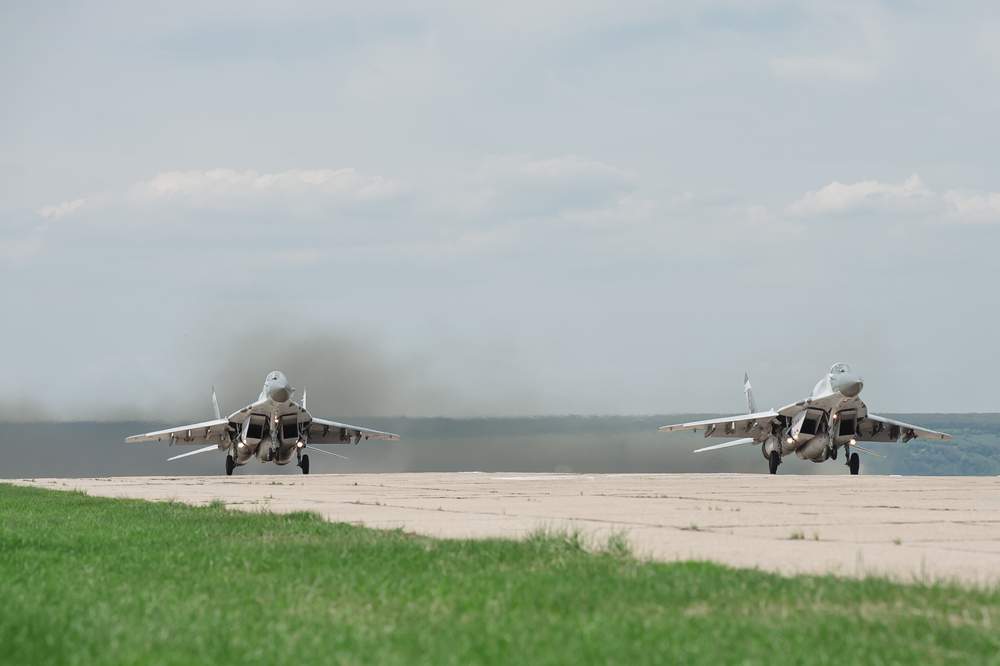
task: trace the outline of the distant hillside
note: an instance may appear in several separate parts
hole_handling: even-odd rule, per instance
[[[638,416],[559,416],[479,419],[348,417],[344,419],[403,434],[399,443],[365,442],[358,446],[343,446],[333,449],[351,459],[347,461],[320,454],[311,456],[315,472],[442,471],[692,472],[697,471],[740,472],[767,472],[759,450],[753,447],[693,455],[692,450],[704,444],[701,434],[683,433],[666,435],[655,430],[661,424],[712,416],[707,414]],[[208,453],[168,464],[166,458],[185,449],[152,444],[125,445],[124,436],[151,430],[168,424],[132,422],[86,423],[0,423],[0,477],[217,474],[223,467],[221,454]],[[905,445],[869,445],[886,458],[865,457],[862,473],[1000,475],[1000,414],[894,414],[897,418],[954,434],[956,440],[946,443],[915,440]],[[781,468],[784,473],[846,473],[840,462],[812,463],[791,459]],[[279,468],[253,463],[239,471],[297,474],[295,466]]]

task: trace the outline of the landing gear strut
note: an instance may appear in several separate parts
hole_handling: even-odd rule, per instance
[[[776,474],[778,467],[781,463],[781,457],[779,451],[771,451],[769,455],[769,470],[772,475]]]
[[[860,468],[860,459],[858,453],[852,453],[848,460],[848,464],[851,475],[858,475]]]
[[[303,474],[309,474],[309,455],[302,455],[299,461],[298,465],[301,469]]]
[[[231,454],[227,454],[226,459],[226,474],[230,476],[232,475],[235,467],[235,462]]]

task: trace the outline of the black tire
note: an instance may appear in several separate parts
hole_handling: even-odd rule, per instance
[[[772,475],[776,474],[779,466],[781,462],[781,458],[780,453],[776,451],[772,451],[769,455],[769,470]]]
[[[235,462],[231,454],[227,454],[226,461],[226,473],[228,476],[232,476],[235,466]]]
[[[860,470],[860,458],[858,453],[852,453],[849,459],[848,463],[851,475],[858,475]]]
[[[303,455],[299,464],[303,474],[309,474],[309,455]]]

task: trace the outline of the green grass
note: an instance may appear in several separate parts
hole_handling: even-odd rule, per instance
[[[541,534],[523,541],[447,541],[328,523],[311,514],[274,515],[231,512],[217,506],[194,508],[176,504],[104,499],[0,484],[0,662],[9,664],[376,663],[540,663],[825,664],[1000,663],[1000,593],[945,586],[899,585],[880,580],[849,581],[823,577],[788,578],[702,563],[643,563],[632,557],[621,533],[612,536],[603,552],[589,552],[579,534]]]

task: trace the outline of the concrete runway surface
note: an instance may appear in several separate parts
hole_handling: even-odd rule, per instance
[[[308,509],[329,519],[380,528],[394,528],[437,537],[520,537],[539,529],[579,529],[594,543],[601,543],[613,532],[623,533],[638,556],[666,561],[696,559],[784,573],[830,573],[843,576],[881,575],[900,581],[947,580],[970,584],[1000,583],[1000,477],[778,476],[730,474],[578,474],[464,473],[350,474],[297,476],[240,475],[229,477],[137,477],[19,480],[14,483],[57,489],[78,489],[93,495],[204,504],[218,498],[234,509],[283,512]]]

